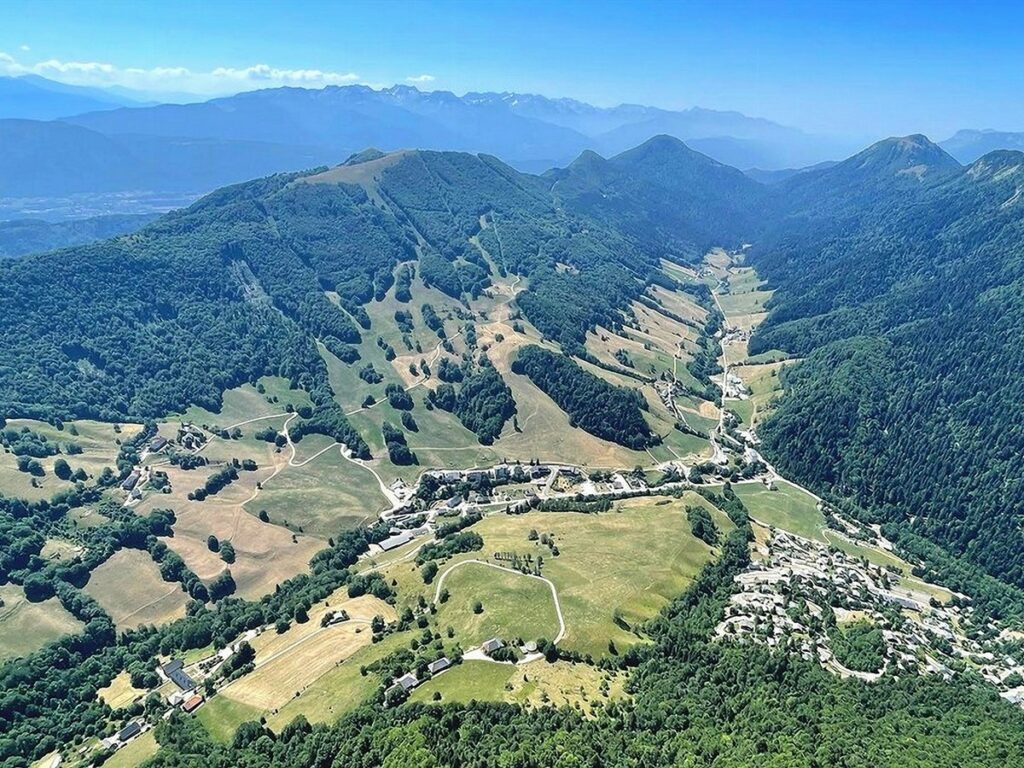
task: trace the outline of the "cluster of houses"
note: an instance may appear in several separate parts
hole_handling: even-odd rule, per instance
[[[157,674],[162,680],[173,683],[179,689],[168,697],[168,703],[172,706],[163,715],[164,719],[168,719],[176,707],[187,713],[191,713],[203,703],[204,697],[196,692],[196,683],[184,670],[184,662],[180,659],[173,659],[156,667]],[[103,740],[102,745],[110,749],[118,749],[151,728],[150,724],[140,719],[134,719],[125,724],[117,733]]]
[[[517,501],[518,505],[533,503],[542,494],[550,492],[557,482],[574,486],[584,479],[579,467],[553,464],[513,464],[503,463],[493,467],[464,470],[436,470],[426,472],[424,476],[433,478],[450,495],[440,501],[431,512],[435,515],[449,515],[457,512],[471,510],[480,505]],[[510,484],[529,484],[537,489],[525,491],[520,499],[509,494],[493,493],[491,489]]]
[[[414,689],[420,685],[422,681],[413,673],[409,672],[395,679],[391,686],[386,690],[385,695],[387,701],[397,701],[402,700]],[[427,665],[427,670],[431,677],[435,676],[448,669],[452,666],[452,661],[445,655]]]
[[[178,707],[186,713],[194,712],[205,700],[203,696],[197,692],[197,683],[184,671],[184,662],[180,659],[173,659],[157,667],[157,672],[160,677],[173,683],[179,689],[169,695],[168,702],[173,707],[164,714],[165,719],[169,717],[174,707]],[[221,652],[220,662],[232,653],[230,647]]]
[[[176,437],[176,442],[186,450],[196,450],[206,443],[207,439],[207,435],[203,430],[188,422],[183,422],[179,427]]]
[[[808,660],[816,658],[823,667],[837,674],[871,680],[887,672],[902,671],[951,675],[971,669],[998,688],[1003,697],[1024,705],[1024,665],[1003,650],[1000,640],[992,642],[967,637],[962,628],[974,619],[973,610],[960,599],[945,605],[924,592],[911,590],[896,567],[883,567],[849,555],[838,549],[777,529],[765,543],[758,545],[749,567],[735,578],[740,589],[732,596],[716,636],[787,647]],[[831,649],[827,623],[822,618],[830,610],[838,621],[867,620],[881,628],[885,646],[883,668],[873,673],[844,668]]]
[[[723,394],[725,398],[731,399],[748,400],[750,395],[746,385],[741,378],[732,373],[726,372],[723,388]]]
[[[577,467],[553,464],[539,464],[527,465],[502,463],[490,468],[462,470],[439,470],[427,473],[435,478],[439,483],[450,486],[456,486],[464,483],[474,488],[483,489],[514,483],[532,483],[538,485],[549,485],[558,476],[580,477],[580,471]]]
[[[627,475],[620,473],[613,473],[610,479],[611,487],[614,492],[631,492],[647,490],[648,486],[644,479],[636,476]]]
[[[733,326],[728,326],[723,329],[721,340],[721,344],[739,344],[749,341],[750,335],[750,331]]]

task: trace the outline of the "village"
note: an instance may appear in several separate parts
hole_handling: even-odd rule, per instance
[[[906,582],[897,566],[873,564],[863,557],[854,557],[833,546],[829,546],[780,530],[771,530],[764,540],[757,543],[750,567],[736,578],[737,588],[716,631],[717,637],[790,649],[808,660],[816,658],[824,668],[845,677],[875,680],[884,674],[919,673],[944,675],[974,672],[999,689],[1002,697],[1019,704],[1024,698],[1024,659],[1003,649],[1006,636],[993,625],[986,627],[994,637],[987,639],[984,632],[964,632],[975,616],[968,598],[955,594],[945,603]],[[880,664],[876,669],[851,669],[835,651],[836,630],[856,623],[881,629]]]

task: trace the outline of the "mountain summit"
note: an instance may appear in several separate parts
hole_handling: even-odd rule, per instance
[[[879,141],[837,166],[845,166],[846,170],[856,169],[866,174],[884,176],[889,175],[904,176],[922,181],[927,175],[933,177],[952,170],[958,170],[961,166],[953,157],[921,133],[902,137],[892,137]]]

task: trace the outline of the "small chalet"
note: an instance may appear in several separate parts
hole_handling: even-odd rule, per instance
[[[445,670],[451,666],[451,661],[446,657],[442,657],[427,665],[428,671],[433,675]]]
[[[505,643],[499,638],[491,638],[482,644],[482,649],[486,654],[490,654],[504,647]]]
[[[396,680],[396,684],[400,686],[407,692],[419,685],[419,680],[411,673],[407,673]]]

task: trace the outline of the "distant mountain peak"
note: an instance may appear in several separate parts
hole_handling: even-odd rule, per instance
[[[941,146],[961,162],[970,163],[995,150],[1024,150],[1024,132],[1001,131],[992,129],[961,129],[948,139],[941,142]]]
[[[915,178],[919,180],[949,171],[960,169],[959,163],[939,146],[922,134],[914,134],[906,136],[886,138],[872,145],[843,163],[871,172]]]
[[[594,150],[587,149],[582,152],[573,162],[569,164],[568,169],[574,169],[599,166],[603,166],[607,164],[608,160]]]
[[[666,134],[659,134],[648,139],[638,146],[623,152],[613,157],[611,161],[617,163],[628,162],[632,163],[645,162],[684,162],[690,164],[723,167],[728,167],[708,156],[693,149],[680,139]]]

